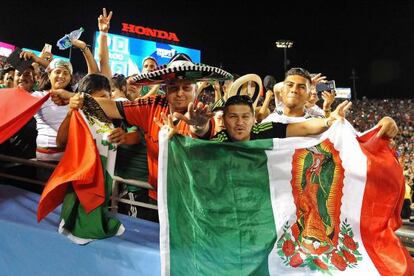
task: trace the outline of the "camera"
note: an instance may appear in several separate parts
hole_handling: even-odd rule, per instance
[[[319,94],[319,92],[327,91],[331,91],[336,89],[335,82],[336,81],[332,80],[330,81],[317,83],[316,86],[316,90]]]

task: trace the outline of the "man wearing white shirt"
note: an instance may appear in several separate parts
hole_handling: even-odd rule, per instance
[[[314,117],[305,110],[305,105],[309,98],[310,84],[312,81],[309,72],[301,68],[293,68],[286,72],[286,76],[280,91],[280,97],[283,104],[283,111],[277,109],[262,121],[262,123],[269,122],[275,122],[288,123],[301,122],[313,117]]]

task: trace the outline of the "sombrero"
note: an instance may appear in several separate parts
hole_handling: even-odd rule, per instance
[[[231,86],[228,93],[228,97],[230,97],[236,95],[249,95],[252,100],[253,104],[253,108],[256,108],[259,98],[260,94],[260,90],[261,92],[263,88],[261,77],[255,74],[247,74],[237,79]],[[250,90],[244,86],[250,82],[255,84],[255,86],[254,90]]]
[[[191,59],[185,54],[179,53],[174,56],[171,59],[167,64],[160,66],[149,72],[140,74],[132,78],[131,83],[134,84],[146,85],[153,84],[166,83],[170,81],[182,79],[185,80],[197,81],[220,80],[225,80],[234,78],[231,74],[220,68],[198,63],[193,63]]]

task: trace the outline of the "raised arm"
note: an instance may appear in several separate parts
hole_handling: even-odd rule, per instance
[[[210,130],[213,131],[212,127],[210,124],[211,118],[214,117],[214,113],[210,111],[207,105],[203,105],[200,101],[195,108],[193,103],[189,103],[187,113],[184,115],[180,113],[174,112],[173,116],[178,119],[182,120],[190,126],[190,130],[195,136],[202,137],[207,135],[207,133],[210,133]]]
[[[91,51],[86,43],[83,41],[75,39],[72,39],[71,42],[73,46],[80,49],[83,54],[84,58],[85,58],[88,69],[88,74],[94,73],[98,73],[99,71],[99,69]]]
[[[69,100],[69,110],[66,117],[64,119],[59,127],[56,138],[56,144],[59,149],[65,149],[66,147],[68,137],[70,122],[73,110],[76,109],[81,108],[83,103],[83,93],[73,93],[73,95]]]
[[[84,100],[94,101],[99,104],[103,111],[105,112],[106,116],[112,119],[124,119],[119,112],[117,107],[116,102],[109,99],[103,98],[93,98],[89,95],[85,93],[84,97],[76,96],[76,94],[67,91],[62,89],[57,90],[50,90],[51,98],[54,103],[58,105],[63,105],[67,104],[70,100],[76,100],[77,102],[71,101],[71,108],[75,108],[75,102],[76,104],[76,108],[82,108]],[[75,97],[74,99],[70,98]]]
[[[220,81],[214,81],[213,87],[214,89],[215,94],[215,98],[214,102],[216,102],[220,100],[221,98],[222,100],[221,86],[219,82]]]
[[[109,63],[109,54],[107,42],[107,35],[109,31],[110,25],[110,21],[112,17],[113,13],[111,10],[108,16],[105,8],[103,8],[103,12],[102,13],[98,18],[98,26],[100,33],[98,40],[99,40],[99,45],[98,54],[100,65],[100,72],[108,78],[111,79],[112,75],[111,69]]]
[[[323,105],[324,116],[327,118],[330,116],[331,110],[331,106],[333,103],[335,99],[335,91],[323,91],[322,94],[322,99],[324,100]]]
[[[20,58],[25,60],[32,59],[32,60],[40,65],[45,68],[49,65],[50,61],[37,56],[37,55],[32,52],[28,51],[22,51],[20,54]]]
[[[288,124],[286,132],[286,137],[303,136],[314,135],[319,134],[325,131],[332,125],[335,120],[344,120],[347,110],[351,107],[352,103],[347,101],[345,101],[340,104],[337,107],[331,114],[328,118],[313,118],[304,122]]]
[[[260,108],[256,115],[256,118],[257,122],[261,122],[269,113],[269,105],[274,95],[273,91],[272,90],[268,90],[266,93],[266,95],[263,104]]]
[[[203,90],[204,89],[209,85],[208,81],[199,81],[201,82],[197,82],[197,95],[199,95]]]
[[[398,134],[399,130],[397,125],[395,121],[390,117],[386,116],[387,117],[383,117],[377,124],[376,127],[380,127],[380,131],[377,133],[377,137],[393,138]]]

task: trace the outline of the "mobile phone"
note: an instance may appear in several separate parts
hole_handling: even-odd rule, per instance
[[[46,52],[51,53],[52,49],[52,45],[45,43],[43,48],[42,51],[42,52]]]
[[[334,79],[330,81],[317,83],[316,86],[316,90],[319,94],[319,92],[335,90],[336,88]]]

